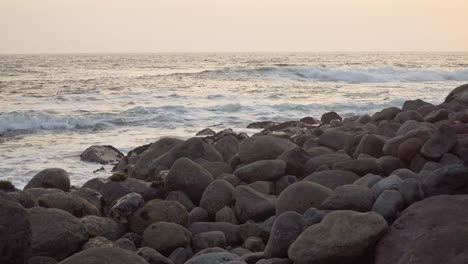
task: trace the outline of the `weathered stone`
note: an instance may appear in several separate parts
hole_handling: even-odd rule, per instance
[[[143,233],[143,245],[154,249],[164,254],[168,254],[178,247],[184,247],[190,244],[192,236],[191,232],[184,227],[180,225],[174,223],[166,222],[159,222],[151,224],[147,227]]]
[[[222,137],[221,139],[216,142],[214,146],[215,146],[216,150],[222,155],[224,161],[228,161],[231,158],[238,153],[239,146],[239,142],[235,136],[230,135],[228,136]]]
[[[203,208],[201,207],[196,207],[190,211],[188,215],[188,225],[191,225],[192,223],[201,222],[208,222],[210,219],[208,212]]]
[[[443,167],[434,171],[428,176],[423,179],[423,184],[424,182],[426,196],[431,196],[445,194],[468,194],[468,168],[462,165],[456,164]]]
[[[297,182],[298,180],[299,179],[295,176],[291,175],[285,175],[277,180],[275,183],[274,190],[275,190],[275,194],[278,195],[286,188],[293,183]]]
[[[89,180],[84,184],[83,184],[81,188],[87,188],[95,190],[99,192],[101,192],[100,191],[102,187],[105,183],[109,182],[109,180],[104,178],[94,178]]]
[[[436,159],[441,157],[445,153],[449,151],[457,142],[456,134],[452,127],[446,125],[442,125],[436,132],[436,133],[429,138],[421,148],[421,153],[424,157],[432,159]]]
[[[120,264],[126,264],[130,263],[135,264],[149,264],[146,260],[138,255],[134,252],[116,247],[99,247],[95,248],[91,248],[80,252],[58,263],[61,264],[101,264],[105,263]]]
[[[379,197],[381,193],[382,193],[387,190],[399,190],[400,184],[401,186],[402,181],[398,176],[394,175],[390,175],[390,176],[384,178],[372,186],[372,190],[374,191],[375,197]]]
[[[435,123],[439,121],[448,119],[448,115],[449,113],[447,110],[443,109],[438,109],[440,110],[435,110],[433,111],[429,114],[424,117],[424,121],[427,122],[431,123]]]
[[[249,237],[244,241],[243,248],[245,248],[251,251],[252,252],[260,252],[264,250],[265,246],[264,242],[263,242],[262,238],[254,236],[250,236],[252,237]]]
[[[187,264],[220,264],[225,263],[229,261],[241,261],[242,259],[238,256],[234,254],[226,252],[216,252],[218,253],[213,253],[205,254],[195,257],[184,263]]]
[[[395,263],[416,264],[422,263],[426,264],[447,263],[464,263],[468,257],[468,253],[467,249],[468,243],[468,211],[465,209],[468,202],[468,195],[459,195],[453,196],[441,195],[425,199],[412,205],[402,212],[400,216],[393,224],[389,230],[378,243],[375,253],[375,264],[391,264]]]
[[[200,165],[205,169],[211,174],[214,179],[216,179],[221,175],[225,173],[227,174],[231,174],[233,171],[232,167],[226,163],[225,162],[221,162],[217,161],[219,162],[207,162]]]
[[[381,215],[390,223],[394,220],[398,213],[403,209],[404,205],[404,200],[400,192],[396,190],[386,190],[382,192],[373,205],[372,210],[373,211]]]
[[[384,178],[379,175],[372,174],[368,174],[360,178],[354,182],[352,183],[355,185],[361,186],[365,187],[370,188],[375,184]]]
[[[271,195],[275,194],[274,185],[274,183],[270,181],[257,181],[246,185],[248,186],[255,190],[264,194]]]
[[[416,173],[408,169],[404,168],[400,169],[399,169],[392,172],[392,175],[396,175],[397,176],[401,179],[404,180],[408,179],[413,178],[419,179],[419,175]]]
[[[27,264],[57,264],[58,262],[57,260],[51,257],[43,256],[35,256],[30,258],[29,258],[26,263]]]
[[[373,114],[370,121],[375,123],[384,120],[393,120],[398,113],[400,113],[401,110],[399,108],[395,107],[390,107],[382,110]]]
[[[318,140],[319,144],[322,146],[328,147],[336,150],[343,149],[346,143],[346,142],[350,136],[350,134],[342,131],[336,130],[328,130],[320,136]]]
[[[137,248],[141,247],[143,240],[142,236],[138,234],[130,232],[129,232],[125,234],[120,238],[124,238],[128,239],[133,242],[133,243]]]
[[[286,162],[286,173],[291,175],[295,175],[296,176],[301,177],[305,176],[305,169],[304,167],[306,163],[309,159],[313,157],[313,156],[303,149],[299,147],[296,147],[296,148],[286,151],[277,158],[280,160],[282,160]]]
[[[183,205],[187,210],[187,211],[191,211],[192,209],[196,207],[193,203],[191,199],[182,191],[172,191],[167,195],[166,200],[168,200],[177,201]]]
[[[304,225],[304,221],[301,215],[297,213],[293,212],[285,212],[277,217],[273,225],[269,239],[264,251],[265,258],[282,257],[287,257],[287,253],[288,249],[292,243],[296,240],[298,236],[302,233]]]
[[[121,223],[127,223],[129,217],[133,215],[137,210],[143,206],[144,201],[141,195],[137,193],[130,193],[118,199],[115,203],[109,210],[109,214],[112,218]]]
[[[238,220],[242,223],[248,220],[260,221],[266,219],[275,213],[275,206],[276,200],[274,196],[271,196],[260,193],[249,187],[245,186],[239,186],[235,188],[233,195],[234,195],[235,203],[234,210],[236,213]]]
[[[60,189],[64,191],[69,191],[70,187],[70,181],[69,174],[65,170],[58,168],[53,168],[49,169],[46,169],[40,172],[33,177],[24,188],[24,190],[32,188],[55,188]]]
[[[86,200],[91,204],[97,208],[102,213],[105,205],[105,202],[103,196],[97,191],[92,189],[86,188],[81,188],[71,193],[78,196]]]
[[[215,231],[219,231],[223,232],[226,238],[227,245],[235,245],[240,244],[242,240],[239,234],[239,225],[235,225],[230,223],[220,222],[198,222],[190,225],[189,228],[190,232],[194,235],[205,232]]]
[[[159,196],[158,191],[154,188],[151,187],[151,183],[136,179],[132,178],[128,178],[123,181],[109,181],[103,184],[99,191],[102,195],[107,205],[112,205],[113,202],[126,195],[130,193],[137,193],[141,195],[146,201],[154,199]]]
[[[284,175],[286,170],[286,162],[282,160],[260,160],[241,167],[235,170],[234,173],[238,178],[245,182],[250,183],[257,181],[273,181]]]
[[[151,248],[147,247],[142,247],[137,250],[136,253],[137,254],[143,258],[150,264],[174,264],[171,260],[165,257],[157,251]]]
[[[409,120],[413,120],[418,122],[422,122],[424,121],[422,116],[417,112],[414,110],[410,110],[412,111],[404,111],[397,114],[394,120],[402,124]]]
[[[371,158],[367,158],[365,159],[351,160],[347,160],[338,162],[333,165],[333,170],[338,170],[349,171],[361,176],[365,175],[369,173],[377,174],[379,173],[381,169],[376,159]]]
[[[113,241],[117,240],[123,233],[122,227],[119,226],[117,222],[110,218],[100,217],[93,215],[89,215],[79,219],[80,223],[85,227],[88,234],[92,234],[96,236],[100,236]]]
[[[422,106],[427,105],[431,105],[431,104],[420,99],[415,99],[417,100],[408,100],[404,102],[402,109],[402,111],[406,111],[415,110]]]
[[[55,208],[63,210],[77,217],[82,217],[88,215],[92,215],[101,216],[101,214],[97,208],[84,199],[79,196],[72,193],[58,192],[60,193],[46,194],[43,195],[38,198],[38,205],[47,208]]]
[[[405,161],[411,161],[413,157],[419,153],[424,143],[421,139],[414,137],[413,138],[409,138],[400,143],[397,150],[397,157]]]
[[[341,170],[328,170],[324,171],[316,172],[310,175],[303,179],[303,181],[308,181],[316,183],[322,185],[331,189],[334,189],[338,187],[346,184],[350,184],[354,182],[359,179],[358,175],[352,172]]]
[[[350,210],[362,212],[367,212],[371,210],[374,200],[374,194],[372,190],[366,187],[359,186],[355,185],[343,185],[333,190],[332,194],[321,204],[321,209],[330,210]]]
[[[326,112],[328,113],[324,113],[321,117],[321,122],[324,124],[331,124],[329,123],[333,120],[342,120],[342,117],[340,116],[335,112]]]
[[[83,245],[81,250],[86,250],[91,248],[104,247],[114,247],[116,246],[113,242],[106,238],[101,236],[97,236],[99,237],[94,237],[90,239]]]
[[[124,156],[121,152],[112,146],[108,145],[93,145],[85,150],[81,155],[80,153],[80,159],[83,161],[100,163],[101,164],[115,163],[121,160]]]
[[[383,138],[376,135],[369,134],[365,134],[361,139],[359,143],[356,147],[354,152],[353,157],[356,158],[362,153],[364,153],[376,158],[381,157],[383,154],[382,150],[384,143],[385,145],[385,141]]]
[[[170,222],[175,223],[181,225],[186,225],[188,221],[188,214],[186,208],[176,201],[172,201],[152,200],[147,203],[141,208],[136,211],[129,219],[129,227],[133,232],[141,234],[148,226],[154,223],[161,222]]]
[[[234,224],[238,224],[238,220],[237,219],[234,211],[229,207],[225,206],[220,210],[217,212],[216,211],[215,220],[217,222],[226,222]]]
[[[268,160],[275,159],[284,152],[291,149],[295,148],[297,146],[295,144],[287,140],[272,136],[255,136],[248,139],[242,141],[239,145],[239,158],[242,163],[251,163],[260,160]]]
[[[319,224],[313,225],[306,229],[296,240],[291,246],[288,251],[288,256],[296,264],[319,263],[362,263],[361,260],[369,258],[367,255],[374,245],[388,228],[387,222],[379,215],[373,212],[365,213],[360,213],[352,211],[334,211],[326,216]]]
[[[19,203],[25,208],[30,208],[34,207],[36,202],[34,196],[29,192],[16,189],[15,191],[5,193],[8,195],[8,196],[14,199]]]
[[[301,181],[302,182],[297,182],[287,187],[279,196],[276,205],[276,215],[278,216],[287,211],[293,211],[302,214],[311,207],[315,207],[317,208],[332,194],[332,190],[322,185],[311,182]]]
[[[317,209],[317,208],[312,207],[305,211],[303,215],[304,225],[305,228],[310,226],[321,222],[322,220],[330,211],[322,210]]]
[[[210,231],[212,232],[208,232],[200,233],[192,237],[192,244],[194,252],[198,252],[199,251],[207,248],[218,247],[222,248],[226,247],[226,239],[224,233],[220,231]]]
[[[410,205],[414,203],[423,199],[424,199],[424,191],[423,189],[421,180],[420,180],[416,178],[409,178],[407,179],[403,180],[399,188],[399,190],[401,194],[402,195],[406,205]]]
[[[188,248],[178,248],[171,253],[169,257],[170,260],[175,264],[184,264],[188,259],[192,258],[193,254],[193,253],[190,247],[186,247]]]
[[[305,171],[306,175],[314,173],[320,166],[326,166],[331,167],[336,163],[341,161],[350,160],[351,158],[349,155],[336,153],[337,154],[329,154],[323,155],[313,158],[308,161],[307,162],[305,166]]]

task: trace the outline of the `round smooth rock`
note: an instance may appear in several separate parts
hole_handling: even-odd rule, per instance
[[[303,216],[297,213],[288,211],[284,213],[277,217],[274,223],[270,234],[269,239],[264,251],[265,258],[272,258],[277,257],[282,258],[287,256],[288,249],[291,245],[303,231],[304,223]]]
[[[277,216],[278,216],[287,211],[293,211],[302,214],[311,207],[319,208],[323,202],[332,194],[332,190],[324,186],[312,182],[303,181],[297,182],[287,187],[279,196],[277,200],[275,211]]]
[[[152,200],[147,203],[141,208],[136,211],[129,219],[129,227],[133,232],[141,234],[150,224],[158,222],[172,222],[181,225],[185,226],[188,221],[188,214],[186,208],[176,201]]]
[[[70,188],[70,181],[69,174],[65,170],[58,168],[49,168],[51,169],[46,169],[40,172],[33,177],[23,189],[38,188],[55,188],[60,189],[67,192]]]
[[[152,224],[146,228],[143,234],[143,245],[154,249],[162,253],[170,253],[175,249],[179,247],[184,247],[190,244],[192,237],[191,232],[184,227],[180,225],[174,223],[164,222],[159,222]]]
[[[211,218],[214,218],[217,212],[223,208],[223,207],[228,206],[232,203],[233,197],[234,187],[228,182],[222,179],[218,179],[210,183],[205,190],[200,201],[200,207],[204,208],[208,213]]]
[[[149,264],[146,260],[135,253],[131,251],[119,248],[120,247],[98,247],[96,248],[91,248],[80,252],[58,263],[61,264],[101,264],[105,263],[120,264],[126,264],[130,263],[135,264]]]

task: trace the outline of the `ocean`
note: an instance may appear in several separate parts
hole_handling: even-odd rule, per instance
[[[229,128],[251,134],[258,131],[245,128],[250,122],[267,120],[276,121],[297,120],[306,116],[320,117],[323,112],[335,111],[344,116],[372,113],[386,107],[394,106],[401,107],[405,100],[419,98],[435,104],[441,103],[452,89],[468,81],[468,53],[203,53],[174,54],[75,54],[53,55],[0,55],[0,171],[0,180],[10,180],[20,189],[39,171],[46,168],[58,167],[69,171],[73,185],[81,185],[90,178],[111,176],[111,165],[105,165],[105,171],[92,173],[103,165],[80,161],[79,155],[90,145],[112,145],[125,153],[138,146],[152,142],[163,136],[189,138],[208,126],[216,131]]]

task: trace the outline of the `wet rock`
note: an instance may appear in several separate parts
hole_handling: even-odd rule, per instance
[[[411,131],[401,136],[397,136],[387,140],[383,147],[383,153],[387,155],[396,156],[397,156],[398,150],[399,145],[406,140],[410,138],[419,138],[422,142],[426,142],[430,137],[432,135],[433,131],[432,129],[423,128],[419,128]]]
[[[297,146],[295,144],[287,140],[272,136],[255,136],[248,139],[242,141],[239,145],[239,158],[242,163],[250,163],[261,160],[268,160],[275,159],[284,152],[291,149],[295,148]]]
[[[193,236],[192,240],[193,250],[196,252],[207,248],[218,247],[222,248],[226,247],[226,239],[224,233],[220,231],[210,231],[212,232],[207,232],[196,234],[198,235]]]
[[[286,212],[277,217],[273,225],[269,239],[264,251],[265,258],[282,257],[287,257],[287,251],[290,246],[302,232],[304,225],[304,221],[301,215],[297,213],[293,212]]]
[[[239,225],[235,225],[230,223],[220,222],[198,222],[190,225],[189,228],[190,232],[194,235],[205,232],[215,231],[219,231],[223,232],[226,238],[227,245],[236,245],[240,244],[242,240],[239,234]]]
[[[366,187],[359,186],[355,185],[343,185],[333,190],[332,194],[321,204],[321,209],[328,210],[350,210],[362,212],[366,212],[371,211],[374,200],[374,194],[372,190]]]
[[[171,260],[165,257],[157,251],[151,248],[147,247],[142,247],[137,250],[136,253],[137,254],[143,258],[150,264],[174,264]]]
[[[91,248],[80,252],[58,263],[61,264],[100,264],[104,263],[121,264],[126,264],[130,263],[135,264],[148,264],[145,259],[141,257],[134,252],[116,247],[99,247],[95,248]]]
[[[387,222],[379,215],[373,212],[367,213],[360,213],[352,211],[334,211],[326,216],[319,224],[313,225],[306,229],[296,240],[291,246],[288,251],[289,258],[298,264],[317,263],[361,263],[362,260],[368,258],[367,254],[378,240],[388,228]]]
[[[302,214],[310,207],[314,207],[318,208],[331,194],[332,190],[322,185],[311,182],[301,181],[302,182],[297,182],[287,187],[279,196],[277,200],[276,207],[276,215],[278,216],[287,211],[293,211]]]
[[[163,254],[172,252],[175,249],[179,247],[184,247],[190,244],[192,237],[191,232],[184,227],[180,225],[174,223],[164,222],[158,222],[152,224],[147,227],[143,233],[143,245],[154,249],[159,252],[163,253]]]
[[[425,157],[431,159],[436,159],[441,157],[445,153],[449,151],[457,142],[455,131],[449,126],[443,124],[436,132],[436,133],[429,138],[422,147],[420,153]]]
[[[154,223],[161,222],[170,222],[175,223],[181,225],[186,225],[188,221],[188,214],[186,209],[178,202],[174,201],[152,200],[147,203],[141,208],[136,211],[129,219],[129,227],[133,232],[141,234],[148,226]]]
[[[346,142],[350,136],[350,134],[342,131],[336,130],[327,130],[319,137],[318,141],[321,146],[323,146],[331,148],[336,150],[343,149],[346,143]]]
[[[310,175],[303,179],[303,181],[308,181],[316,183],[322,185],[331,189],[334,189],[338,187],[346,184],[350,184],[354,182],[359,179],[358,175],[352,172],[341,170],[328,170],[324,171],[316,172]]]
[[[53,208],[34,207],[28,210],[31,218],[32,241],[31,239],[32,256],[48,256],[60,260],[78,251],[83,243],[88,239],[87,231],[83,224],[74,216],[62,210]]]
[[[192,223],[201,222],[208,222],[210,219],[208,212],[203,208],[201,207],[196,207],[189,212],[188,217],[188,225],[191,225]]]
[[[277,122],[269,121],[261,121],[259,122],[254,122],[247,125],[247,128],[258,129],[264,129],[278,124]]]
[[[262,252],[253,252],[255,253],[251,253],[244,255],[241,257],[244,262],[242,262],[240,263],[254,264],[258,262],[259,261],[264,258],[264,253]],[[231,264],[233,264],[232,262]]]
[[[220,176],[219,179],[225,180],[232,184],[234,186],[236,186],[240,184],[241,182],[241,180],[236,176],[232,174],[224,174]]]
[[[121,152],[112,146],[108,145],[104,146],[97,145],[93,145],[85,150],[81,155],[80,153],[80,159],[83,161],[100,163],[101,164],[115,163],[121,160],[124,156]]]
[[[197,164],[190,160],[186,158],[181,158],[175,162],[166,178],[166,189],[170,191],[179,190],[183,191],[190,197],[194,204],[198,204],[203,193],[205,189],[213,180],[212,175],[206,170]]]
[[[317,157],[322,155],[333,154],[335,153],[335,150],[327,147],[319,146],[315,146],[308,148],[306,148],[306,145],[308,144],[304,144],[305,147],[304,148],[311,156],[311,158]]]
[[[424,182],[426,196],[431,196],[445,194],[468,194],[468,168],[462,165],[456,164],[443,167],[434,171],[428,176],[423,179],[423,184]]]
[[[215,146],[216,150],[222,155],[224,161],[228,161],[231,158],[238,153],[239,146],[239,142],[235,136],[226,136],[217,141],[214,146]]]
[[[238,178],[245,182],[250,183],[257,181],[273,181],[284,175],[286,170],[286,163],[282,160],[260,160],[241,167],[235,170],[234,173]]]
[[[238,224],[238,220],[237,219],[234,211],[229,207],[225,206],[220,210],[217,212],[216,211],[215,220],[217,222],[226,222],[234,224]]]
[[[79,219],[80,223],[85,227],[88,234],[92,234],[95,236],[100,236],[113,241],[117,240],[123,233],[122,227],[116,222],[110,218],[100,217],[92,215],[88,215]]]
[[[91,204],[86,200],[77,195],[71,193],[59,192],[60,193],[47,194],[41,195],[38,199],[38,205],[47,208],[55,208],[63,210],[77,217],[82,217],[88,215],[92,215],[101,216],[101,214],[97,208]]]
[[[393,222],[393,221],[398,214],[403,208],[405,204],[404,205],[404,200],[400,192],[396,190],[386,190],[382,192],[373,205],[372,210],[373,211],[383,216],[389,223]]]
[[[260,193],[249,187],[245,186],[239,186],[235,188],[233,195],[234,195],[235,203],[234,210],[236,213],[238,220],[242,223],[248,220],[260,221],[266,219],[275,213],[275,206],[276,200],[274,196],[271,196]]]
[[[341,121],[342,119],[341,115],[340,117],[336,112],[326,112],[328,113],[324,113],[321,117],[321,122],[324,124],[331,124],[329,123],[333,120],[337,120]]]
[[[24,190],[32,188],[55,188],[60,189],[64,191],[69,191],[70,187],[70,181],[69,174],[65,170],[58,168],[53,168],[49,169],[46,169],[40,172],[33,177],[24,188]]]
[[[468,244],[468,227],[466,224],[468,221],[468,212],[465,207],[468,202],[468,196],[464,195],[449,196],[445,195],[441,195],[425,199],[412,205],[402,212],[401,216],[395,221],[389,230],[379,242],[376,248],[375,259],[375,264],[386,264],[401,263],[410,264],[423,263],[427,264],[444,263],[464,263],[468,256],[468,251],[465,249]]]

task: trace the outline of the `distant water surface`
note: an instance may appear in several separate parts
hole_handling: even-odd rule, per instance
[[[92,55],[0,55],[0,133],[4,142],[0,144],[0,179],[11,180],[18,187],[23,187],[34,174],[45,168],[58,167],[66,169],[72,175],[72,184],[81,184],[93,177],[110,175],[110,165],[105,172],[92,173],[102,165],[79,161],[79,154],[91,144],[110,144],[125,152],[137,146],[152,142],[163,136],[189,137],[207,126],[217,130],[229,127],[252,133],[244,128],[249,122],[266,120],[283,121],[312,116],[319,118],[324,111],[335,111],[344,116],[371,113],[388,106],[401,107],[405,100],[418,98],[437,104],[455,87],[468,82],[468,53],[233,53],[215,54],[202,53],[198,54],[114,54]]]

